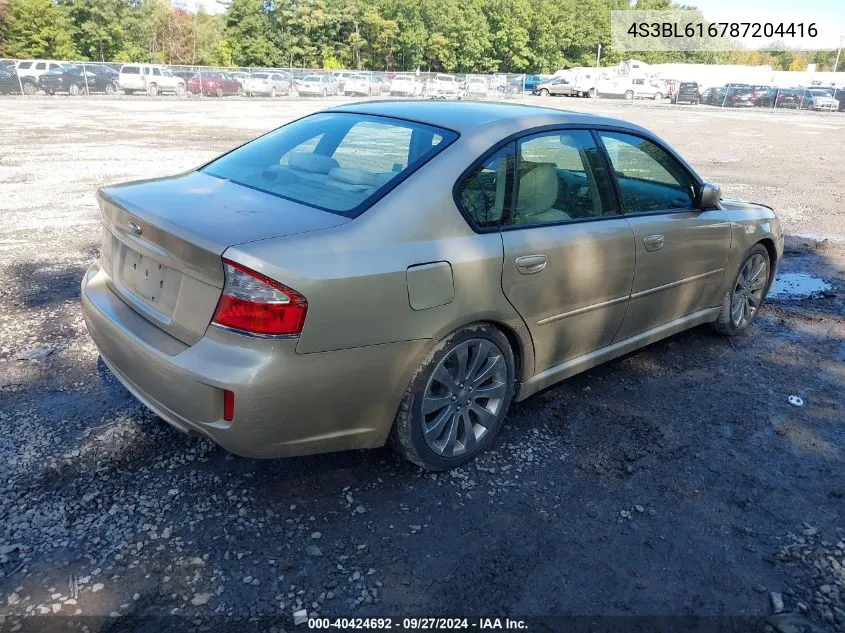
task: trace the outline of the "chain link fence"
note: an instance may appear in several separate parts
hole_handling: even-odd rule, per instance
[[[217,98],[230,97],[284,99],[326,99],[334,97],[465,99],[513,101],[525,99],[532,94],[547,96],[585,96],[602,99],[625,99],[634,103],[648,100],[681,105],[705,105],[710,107],[832,112],[845,111],[845,89],[819,86],[801,87],[780,87],[769,85],[726,84],[721,86],[704,86],[689,82],[659,80],[660,87],[650,91],[645,89],[653,80],[632,78],[630,88],[604,92],[600,82],[576,91],[560,86],[548,86],[558,78],[551,76],[512,74],[458,74],[425,72],[332,70],[299,68],[218,67],[137,63],[103,63],[48,60],[0,60],[0,95],[69,94],[73,96],[94,94],[159,96],[168,94],[183,98]]]

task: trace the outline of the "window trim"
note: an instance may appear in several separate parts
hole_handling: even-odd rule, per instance
[[[653,215],[661,215],[679,213],[689,213],[695,211],[703,210],[700,205],[700,198],[703,181],[687,162],[673,150],[654,136],[642,134],[638,131],[611,129],[606,129],[598,127],[593,130],[593,135],[604,158],[605,165],[614,187],[618,207],[621,217],[643,217]],[[599,131],[613,132],[643,139],[653,144],[675,160],[681,168],[691,179],[695,188],[693,207],[684,209],[666,209],[658,210],[625,212],[622,199],[621,187],[607,149],[600,135]],[[714,208],[721,208],[720,205]]]
[[[653,143],[665,151],[679,163],[690,176],[696,185],[698,198],[703,181],[685,159],[660,139],[646,130],[633,129],[623,125],[582,123],[560,123],[527,128],[511,134],[499,140],[475,159],[459,176],[452,187],[453,201],[457,209],[472,230],[477,234],[542,227],[546,227],[607,220],[626,217],[621,204],[621,199],[617,180],[605,148],[598,135],[598,131],[608,131],[638,136]],[[521,138],[538,134],[544,131],[586,130],[592,133],[605,164],[605,168],[611,180],[617,207],[617,215],[572,219],[560,222],[525,225],[515,225],[505,226],[500,222],[498,226],[478,227],[472,220],[460,203],[460,189],[466,179],[484,162],[504,146]],[[508,200],[502,217],[508,217],[513,200]],[[643,215],[664,213],[668,211],[644,212],[629,215]],[[510,176],[512,181],[509,186],[514,190],[513,184],[515,165],[515,160]],[[677,210],[681,212],[690,210]]]
[[[369,118],[384,119],[388,121],[398,121],[448,132],[454,135],[450,140],[445,136],[438,146],[439,150],[433,153],[424,160],[420,161],[411,168],[411,164],[387,183],[375,191],[373,195],[357,206],[343,211],[334,210],[265,190],[234,180],[230,181],[241,186],[328,213],[352,219],[358,218],[392,192],[408,178],[423,168],[432,160],[443,154],[449,147],[460,139],[461,135],[458,131],[443,126],[435,125],[403,117],[390,115],[363,113],[352,110],[330,109],[316,112],[306,115],[264,133],[229,150],[194,169],[193,172],[201,172],[210,177],[221,178],[204,170],[213,163],[224,157],[257,140],[273,133],[287,126],[314,116],[326,114],[340,114],[357,116],[365,119]]]
[[[510,210],[513,203],[515,179],[514,179],[516,140],[512,139],[502,143],[499,143],[485,153],[463,172],[453,187],[453,197],[457,208],[469,226],[477,233],[491,233],[501,231],[504,219],[509,216]],[[506,177],[504,202],[504,206],[498,223],[483,227],[477,224],[469,212],[462,203],[460,193],[464,185],[482,165],[496,154],[509,146],[509,156],[511,163]]]

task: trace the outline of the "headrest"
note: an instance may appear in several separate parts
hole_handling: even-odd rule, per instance
[[[290,167],[311,173],[328,174],[330,170],[339,167],[339,163],[333,158],[317,154],[306,152],[294,152],[289,156],[288,163]]]
[[[519,215],[523,218],[529,218],[545,212],[553,206],[558,196],[558,175],[552,163],[541,163],[520,177],[517,207]]]

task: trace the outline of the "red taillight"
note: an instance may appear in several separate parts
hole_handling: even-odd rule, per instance
[[[234,415],[234,393],[228,390],[224,390],[224,409],[223,420],[229,422],[233,421]]]
[[[304,296],[289,288],[263,275],[224,258],[225,285],[213,319],[214,324],[252,334],[271,336],[299,334],[302,330],[307,311],[307,302]]]

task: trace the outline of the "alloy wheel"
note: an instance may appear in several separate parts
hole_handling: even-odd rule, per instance
[[[502,350],[490,340],[477,338],[465,341],[458,345],[438,363],[429,380],[422,400],[423,434],[426,444],[438,455],[445,457],[457,457],[475,449],[476,445],[483,440],[504,413],[503,408],[508,386],[508,370]]]
[[[768,279],[768,263],[763,255],[759,253],[755,253],[746,261],[739,274],[732,294],[730,315],[732,324],[737,328],[742,328],[752,320],[762,301]]]

